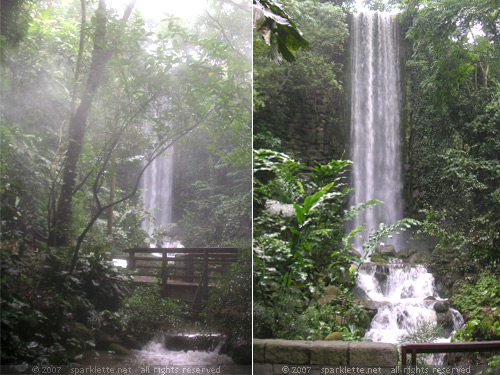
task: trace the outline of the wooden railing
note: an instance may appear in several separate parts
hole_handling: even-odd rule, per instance
[[[231,264],[237,261],[237,257],[238,249],[230,247],[224,248],[218,248],[131,248],[123,251],[129,254],[127,269],[136,270],[136,276],[141,276],[147,278],[152,281],[156,278],[160,278],[163,291],[166,291],[169,286],[182,285],[187,286],[196,284],[197,286],[193,303],[198,304],[208,296],[209,282],[213,275],[222,271]],[[161,254],[161,257],[157,256],[153,256],[153,254]],[[174,254],[174,257],[169,257],[168,254]]]
[[[407,354],[411,353],[411,363],[413,367],[416,367],[416,353],[444,353],[467,352],[500,352],[500,341],[485,341],[483,342],[466,342],[444,343],[410,343],[402,344],[401,348],[402,350],[402,366],[407,367]]]

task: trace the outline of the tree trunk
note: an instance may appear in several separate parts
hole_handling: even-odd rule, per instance
[[[56,211],[54,214],[48,240],[49,246],[62,246],[68,243],[67,232],[70,221],[72,200],[74,189],[76,185],[76,176],[77,164],[82,150],[82,146],[85,133],[88,115],[91,107],[92,101],[99,85],[104,69],[104,65],[109,58],[104,47],[106,44],[106,27],[107,21],[105,0],[99,0],[99,5],[96,14],[96,28],[94,38],[94,44],[92,56],[92,61],[85,89],[79,106],[69,122],[68,146],[63,173],[63,178]]]

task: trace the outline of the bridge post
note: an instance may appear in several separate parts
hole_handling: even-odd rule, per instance
[[[204,256],[203,275],[203,279],[204,277],[203,284],[203,299],[207,300],[208,298],[208,277],[209,279],[208,270],[208,250],[206,249],[204,249]]]
[[[167,277],[168,279],[167,270],[167,254],[165,250],[163,250],[162,253],[162,261],[161,278],[162,290],[166,295],[167,283]]]
[[[129,258],[127,266],[127,269],[132,270],[134,270],[135,266],[135,252],[131,251],[129,253]]]

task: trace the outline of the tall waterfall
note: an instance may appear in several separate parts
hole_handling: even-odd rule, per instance
[[[373,199],[381,200],[385,204],[367,209],[353,223],[355,228],[365,222],[367,231],[377,227],[379,223],[393,224],[402,217],[402,180],[400,120],[400,104],[401,100],[399,58],[398,23],[396,18],[388,14],[366,12],[353,15],[351,50],[351,158],[353,162],[352,181],[354,191],[349,202],[351,206]],[[396,238],[391,242],[397,249],[404,246],[401,239]],[[361,239],[358,239],[354,246],[361,250]]]
[[[174,164],[173,152],[170,149],[169,152],[155,159],[146,171],[143,177],[142,186],[143,190],[142,197],[144,208],[152,211],[155,219],[155,226],[166,225],[172,223],[172,187]],[[146,222],[142,225],[152,233],[152,229],[150,228],[151,223]]]

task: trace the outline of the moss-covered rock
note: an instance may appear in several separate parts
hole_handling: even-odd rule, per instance
[[[370,257],[371,262],[378,263],[388,263],[388,260],[384,258],[381,254],[377,253],[373,253]]]
[[[327,341],[343,341],[344,339],[342,332],[332,332],[324,339]]]

